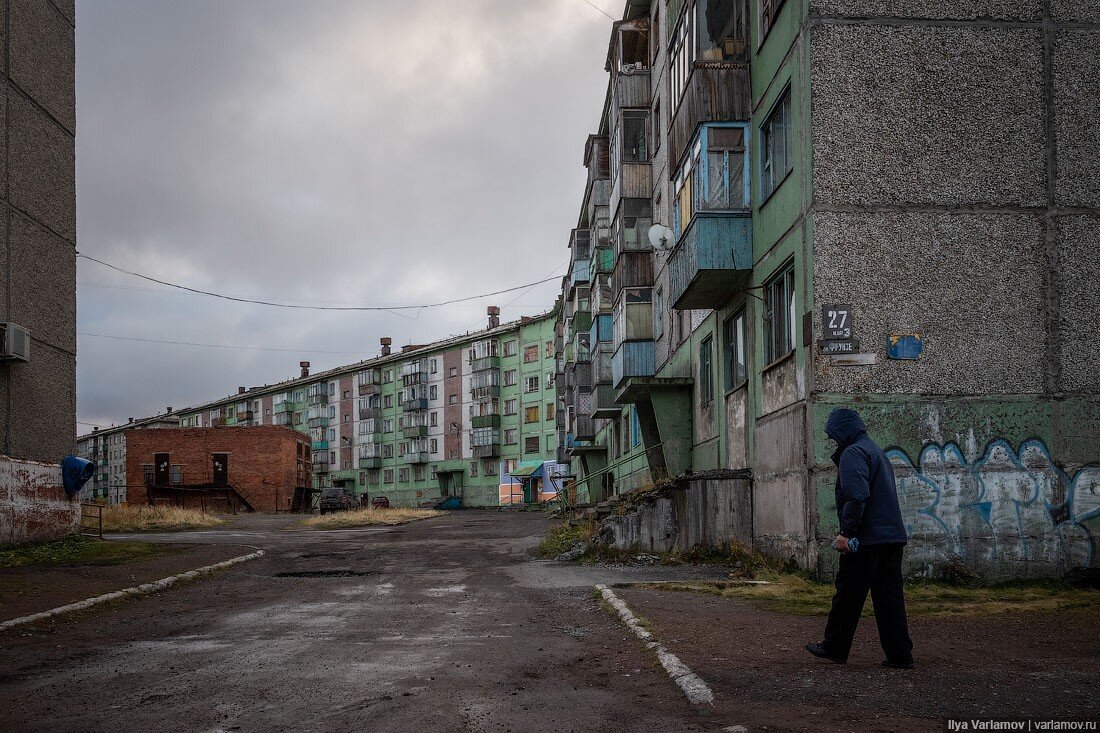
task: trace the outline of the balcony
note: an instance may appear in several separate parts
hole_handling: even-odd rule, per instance
[[[681,159],[701,123],[717,121],[742,121],[751,119],[751,104],[748,66],[744,63],[721,61],[696,61],[674,116],[669,127],[670,161],[677,161]]]
[[[328,450],[329,444],[327,440],[316,440],[312,442],[312,450],[317,451]]]
[[[501,445],[498,441],[479,445],[472,446],[472,455],[476,458],[483,458],[500,457]]]
[[[319,453],[313,455],[312,463],[313,471],[319,473],[328,473],[330,469],[329,457],[327,453]]]
[[[653,257],[650,252],[623,251],[619,253],[611,281],[611,285],[616,297],[626,288],[641,288],[653,286],[654,277]]]
[[[423,464],[431,462],[431,454],[426,451],[415,451],[417,452],[406,453],[404,457],[404,462],[411,464]]]
[[[614,88],[616,97],[615,102],[619,108],[648,108],[651,103],[651,91],[650,68],[632,68],[624,66],[622,71],[615,75]]]
[[[401,430],[403,438],[417,438],[426,437],[428,433],[428,425],[409,425],[407,426],[402,426]]]
[[[320,391],[316,392],[311,392],[308,397],[308,403],[310,406],[323,405],[327,405],[329,401],[329,397],[326,391]]]
[[[358,394],[362,396],[372,395],[381,393],[381,372],[377,369],[371,369],[357,373]]]
[[[472,400],[478,400],[499,398],[500,394],[500,385],[495,385],[491,384],[472,387],[470,391]]]
[[[627,341],[619,345],[612,358],[612,382],[617,390],[628,379],[634,377],[646,377],[655,375],[655,349],[653,340],[644,341]]]
[[[284,414],[291,414],[297,410],[297,403],[287,400],[275,404],[273,408],[273,414],[277,416]]]
[[[752,270],[752,242],[751,213],[721,214],[700,212],[695,215],[670,256],[669,265],[669,302],[678,310],[720,308],[738,290]]]
[[[609,138],[605,135],[589,135],[584,149],[584,162],[588,172],[587,187],[590,188],[599,181],[609,179]]]
[[[615,403],[615,391],[611,384],[597,384],[593,393],[592,410],[591,416],[595,419],[616,419],[620,414],[621,410],[621,406]]]
[[[591,259],[583,258],[585,259],[574,259],[571,265],[569,273],[569,283],[570,287],[574,287],[580,284],[584,284],[589,282],[591,275]]]
[[[574,414],[572,422],[572,433],[575,440],[580,441],[586,441],[594,439],[595,435],[595,423],[591,416],[587,414]]]
[[[488,415],[481,415],[472,417],[471,424],[473,428],[499,428],[501,423],[501,414],[490,414]]]
[[[417,398],[405,400],[402,404],[403,409],[407,412],[424,410],[428,409],[428,400],[425,396],[424,398]]]
[[[326,416],[317,416],[308,418],[308,426],[311,428],[321,428],[329,426],[329,418]]]
[[[221,427],[226,425],[226,418],[219,417],[211,418],[211,423],[210,423],[212,427]]]
[[[481,358],[474,359],[470,361],[471,372],[475,372],[487,371],[500,368],[501,356],[494,355]]]
[[[367,383],[358,383],[358,396],[366,396],[381,394],[381,384],[377,383]]]
[[[377,469],[382,467],[383,463],[383,459],[379,456],[364,457],[362,455],[359,459],[359,469]]]
[[[360,420],[377,419],[381,418],[382,414],[382,408],[378,407],[360,407],[358,411],[359,417]]]
[[[616,349],[624,342],[635,341],[651,341],[654,337],[652,295],[651,288],[632,288],[623,291],[617,302],[613,322],[615,333],[613,343]]]

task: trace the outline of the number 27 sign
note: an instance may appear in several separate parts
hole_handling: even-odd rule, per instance
[[[831,304],[822,307],[822,320],[825,339],[852,339],[852,328],[851,305]]]

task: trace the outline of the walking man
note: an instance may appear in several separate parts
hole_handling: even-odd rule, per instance
[[[839,663],[846,662],[868,592],[870,592],[881,644],[886,656],[884,666],[905,669],[913,668],[912,644],[908,631],[903,592],[902,555],[908,539],[900,511],[892,466],[882,450],[867,434],[865,425],[857,412],[850,409],[835,409],[826,422],[826,435],[839,445],[832,459],[839,469],[835,495],[840,529],[833,546],[841,553],[835,583],[836,589],[822,642],[807,644],[805,648],[813,655]]]

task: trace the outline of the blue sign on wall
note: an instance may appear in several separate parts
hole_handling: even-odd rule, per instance
[[[892,334],[888,337],[887,352],[887,358],[901,360],[915,360],[919,358],[923,350],[923,341],[922,334],[916,333],[908,334]]]

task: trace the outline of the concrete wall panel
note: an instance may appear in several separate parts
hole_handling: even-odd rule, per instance
[[[1042,0],[966,0],[955,2],[948,0],[908,0],[901,2],[882,0],[810,0],[811,13],[865,18],[888,17],[965,20],[986,19],[1017,21],[1037,21],[1042,17]]]
[[[726,438],[727,458],[726,467],[732,469],[749,468],[748,437],[748,404],[747,389],[743,388],[730,394],[725,398],[726,414]]]
[[[72,327],[76,317],[76,301],[75,290],[69,287],[58,288],[57,282],[72,283],[76,276],[76,260],[73,246],[20,215],[11,213],[11,255],[10,259],[11,301],[10,320],[30,329],[33,337],[51,344],[57,348],[76,353],[76,335]]]
[[[35,341],[32,346],[32,361],[28,363],[14,363],[2,368],[8,370],[12,392],[11,401],[11,455],[46,462],[58,462],[72,451],[76,436],[75,423],[75,362],[71,353],[54,350]]]
[[[1038,29],[835,25],[815,28],[811,34],[814,201],[828,205],[1037,206],[1045,203],[1045,175],[1043,97],[1043,35]]]
[[[1100,23],[1100,5],[1093,2],[1082,2],[1078,0],[1051,0],[1051,14],[1053,19],[1058,22],[1077,22]]]
[[[1057,150],[1057,168],[1056,191],[1058,205],[1100,207],[1100,156],[1097,149],[1097,142],[1100,138],[1100,115],[1096,114],[1100,106],[1100,31],[1064,31],[1057,35],[1054,60],[1054,95]]]
[[[75,131],[75,49],[73,24],[48,0],[11,0],[10,72],[12,80],[33,98],[71,133]]]
[[[1058,222],[1061,269],[1060,317],[1061,327],[1061,390],[1068,392],[1100,393],[1100,245],[1100,216],[1061,217]]]
[[[1046,256],[1042,217],[1035,215],[995,215],[892,213],[815,213],[814,301],[818,304],[839,303],[852,304],[854,333],[863,351],[877,354],[880,362],[870,367],[834,366],[832,358],[817,356],[815,389],[831,393],[885,392],[946,394],[1035,393],[1042,391],[1046,366],[1044,317]],[[923,332],[925,351],[918,361],[887,361],[886,339],[892,332]],[[820,318],[815,316],[815,338],[821,338]]]
[[[15,91],[8,91],[9,148],[9,181],[11,202],[64,238],[75,241],[75,139]]]

